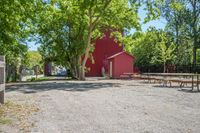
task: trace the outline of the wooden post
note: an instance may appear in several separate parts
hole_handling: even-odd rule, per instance
[[[0,103],[3,104],[4,104],[4,100],[5,88],[5,56],[0,56]]]
[[[37,80],[38,76],[39,65],[36,65],[36,69],[35,67],[36,71],[35,69],[36,73],[36,78]]]
[[[194,88],[194,73],[192,76],[192,92]]]
[[[197,72],[197,91],[199,91],[199,76]]]
[[[34,72],[36,77],[35,77],[37,80],[38,76],[39,65],[35,65],[37,66],[34,66]]]

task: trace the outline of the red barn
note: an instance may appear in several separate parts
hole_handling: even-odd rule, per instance
[[[104,36],[105,37],[97,39],[95,43],[95,49],[93,53],[92,53],[94,61],[93,63],[91,59],[89,59],[87,60],[86,65],[88,71],[86,72],[86,76],[95,77],[102,76],[102,71],[104,67],[104,69],[106,74],[111,75],[112,78],[120,78],[120,75],[122,75],[125,73],[130,73],[137,72],[137,70],[134,66],[134,57],[130,55],[123,51],[123,46],[121,46],[116,42],[113,40],[115,39],[110,37],[110,32],[106,32],[105,31]],[[112,61],[112,66],[110,66],[110,65]],[[112,70],[112,74],[111,72]]]
[[[94,43],[95,47],[93,54],[92,52],[93,60],[92,60],[89,58],[86,63],[87,73],[86,71],[86,76],[95,77],[103,76],[102,75],[102,70],[104,70],[106,74],[107,74],[114,78],[119,78],[121,74],[128,73],[138,72],[136,68],[133,66],[134,58],[134,57],[124,52],[123,51],[123,46],[121,46],[116,42],[115,42],[113,37],[110,37],[110,32],[108,31],[104,33],[104,37],[102,38],[96,39],[95,44]],[[52,72],[51,71],[52,67],[49,62],[46,62],[45,65],[45,75],[51,75]],[[110,65],[111,63],[112,61],[112,66]]]
[[[134,61],[134,57],[125,52],[122,52],[118,53],[108,58],[109,66],[109,70],[108,68],[109,72],[108,70],[109,77],[116,78],[120,78],[120,76],[126,73],[133,73],[134,71],[134,65],[133,67]]]
[[[88,72],[87,71],[86,76],[95,77],[102,76],[102,68],[104,68],[106,73],[108,72],[108,62],[107,58],[115,54],[123,51],[123,47],[122,46],[118,46],[120,45],[113,40],[115,39],[110,37],[110,32],[105,32],[104,37],[102,38],[97,39],[95,43],[95,49],[93,53],[94,63],[93,63],[91,59],[88,59],[86,63],[86,68],[87,66]]]

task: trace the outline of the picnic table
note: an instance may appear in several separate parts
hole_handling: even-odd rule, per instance
[[[145,73],[141,74],[147,76],[147,78],[150,82],[151,79],[157,79],[154,77],[163,77],[163,82],[167,84],[167,82],[170,82],[171,85],[171,82],[180,82],[180,86],[181,88],[183,84],[187,83],[191,83],[192,85],[192,90],[194,90],[195,83],[197,85],[197,89],[199,92],[199,86],[200,82],[199,77],[200,75],[199,74],[189,73]],[[172,77],[179,77],[179,79],[172,79]]]
[[[124,78],[135,79],[141,79],[141,75],[138,73],[123,73],[120,77]]]
[[[123,73],[123,75],[125,75],[129,77],[130,78],[132,78],[132,75],[135,73]]]

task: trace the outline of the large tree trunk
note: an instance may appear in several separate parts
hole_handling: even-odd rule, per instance
[[[80,80],[85,80],[85,73],[86,63],[89,56],[91,41],[92,29],[93,28],[89,27],[89,31],[87,39],[86,49],[84,57],[82,61],[82,63],[80,69]]]
[[[196,52],[197,50],[195,45],[194,43],[193,50],[193,72],[197,71],[196,70]]]
[[[83,59],[82,64],[80,67],[80,80],[85,80],[85,73],[86,63],[89,56],[90,44],[86,44],[89,46],[87,46],[85,54]]]
[[[88,28],[88,32],[86,44],[86,48],[83,60],[82,61],[80,69],[80,80],[85,80],[85,70],[86,66],[85,68],[87,60],[89,56],[90,48],[91,43],[92,31],[94,27],[94,23],[92,23],[92,13],[91,8],[88,13],[89,19],[90,17]]]
[[[196,64],[197,56],[196,58],[197,47],[198,43],[197,45],[197,35],[198,37],[197,32],[197,11],[198,13],[197,6],[197,0],[193,0],[195,1],[191,1],[191,4],[193,8],[193,21],[192,25],[193,31],[193,72],[197,71],[196,70]]]
[[[85,66],[83,64],[80,68],[80,75],[79,79],[81,80],[85,80]]]
[[[85,71],[87,59],[88,59],[90,50],[91,44],[92,30],[93,32],[98,22],[99,20],[100,22],[100,17],[103,15],[104,11],[102,11],[99,15],[94,17],[94,12],[96,11],[92,11],[92,8],[89,8],[88,12],[89,22],[88,29],[88,33],[86,45],[86,48],[83,60],[81,61],[82,63],[81,62],[80,73],[80,80],[85,80]],[[104,10],[106,10],[106,9],[111,2],[113,0],[107,0],[106,2],[105,0],[104,6]]]
[[[176,13],[175,15],[175,32],[176,40],[176,44],[179,45],[179,23],[178,20],[179,22],[178,18],[179,19]]]
[[[72,57],[70,65],[71,72],[71,76],[75,79],[79,79],[80,73],[79,75],[80,71],[79,73],[80,69],[79,71],[80,64],[79,59],[81,57],[78,56],[76,57]]]

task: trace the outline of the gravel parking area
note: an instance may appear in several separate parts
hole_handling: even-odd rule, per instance
[[[137,133],[200,133],[200,93],[196,92],[192,92],[185,90],[179,90],[179,88],[174,88],[160,87],[154,84],[148,84],[141,81],[133,80],[90,80],[84,81],[48,81],[19,84],[13,84],[7,85],[6,93],[6,97],[8,100],[23,101],[27,101],[32,102],[39,107],[39,111],[35,115],[31,116],[30,121],[34,122],[34,126],[31,130],[32,132],[57,133],[92,133],[97,132],[114,133],[118,132],[123,133],[128,133],[132,132]]]

